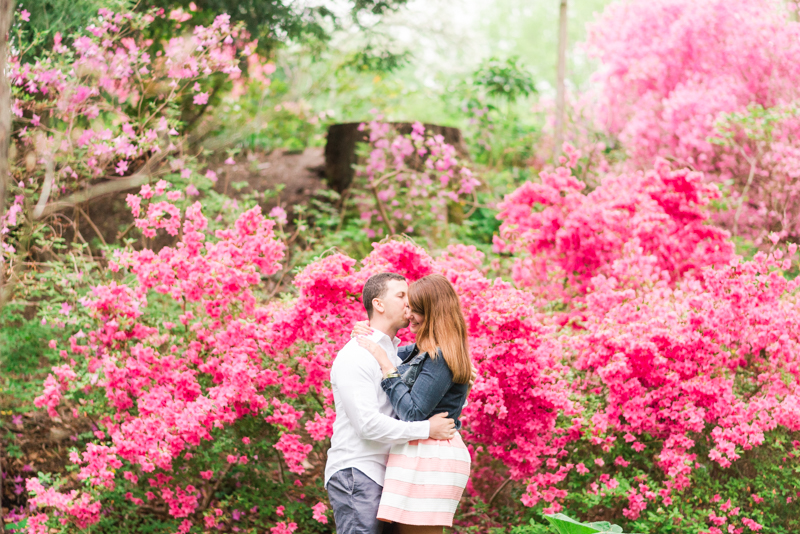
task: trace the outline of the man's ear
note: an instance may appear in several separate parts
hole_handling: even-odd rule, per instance
[[[373,306],[373,310],[377,311],[380,313],[384,313],[385,310],[383,302],[378,298],[374,298],[372,302]]]

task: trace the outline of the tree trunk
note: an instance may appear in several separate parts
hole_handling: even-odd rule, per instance
[[[325,172],[328,185],[337,192],[342,193],[349,187],[354,176],[353,165],[358,164],[357,146],[358,142],[368,142],[367,132],[358,130],[360,123],[354,122],[331,125],[328,130],[325,151]],[[460,130],[456,128],[429,124],[424,124],[427,133],[443,136],[445,142],[454,146],[460,157],[469,160],[469,155]],[[412,123],[404,123],[396,122],[390,124],[399,134],[409,134],[412,130]]]
[[[564,137],[565,109],[565,81],[566,65],[567,31],[568,24],[567,15],[567,0],[560,0],[558,52],[556,90],[557,88],[556,104],[555,131],[554,146],[554,161],[560,155]]]
[[[7,191],[7,186],[10,169],[9,158],[9,144],[11,132],[11,113],[10,88],[6,73],[9,36],[13,15],[14,4],[13,0],[0,0],[0,221],[2,221],[5,214],[5,207]],[[5,483],[5,476],[2,459],[5,454],[0,440],[0,531],[5,531],[5,523],[3,511],[3,506]],[[0,312],[3,305],[2,298],[6,267],[3,261],[0,265]],[[2,250],[3,236],[0,232],[0,250]]]

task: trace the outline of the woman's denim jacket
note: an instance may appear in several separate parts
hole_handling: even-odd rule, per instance
[[[427,352],[420,351],[414,344],[398,348],[398,356],[404,362],[397,368],[401,378],[387,378],[380,383],[389,398],[396,414],[402,421],[424,421],[436,414],[446,412],[455,422],[456,428],[460,430],[461,424],[459,418],[469,390],[469,384],[457,384],[453,382],[453,375],[439,349],[438,358],[432,359]]]

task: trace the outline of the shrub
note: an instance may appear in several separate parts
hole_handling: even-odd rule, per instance
[[[656,156],[672,158],[679,166],[691,165],[721,183],[732,181],[730,210],[719,221],[745,236],[764,240],[772,230],[795,241],[798,235],[794,215],[797,211],[794,189],[797,119],[794,110],[799,97],[800,73],[796,60],[800,31],[795,5],[773,0],[750,0],[695,2],[684,0],[661,0],[653,2],[616,2],[609,5],[599,19],[591,26],[587,44],[590,53],[602,62],[596,77],[598,88],[597,120],[606,130],[620,138],[636,167],[648,166]],[[749,217],[740,217],[739,207],[743,202]],[[731,121],[731,115],[750,119]]]
[[[580,154],[575,148],[564,145],[569,158],[562,167],[541,173],[539,182],[529,181],[507,196],[499,206],[502,224],[494,245],[497,251],[516,253],[512,275],[516,283],[549,300],[565,300],[585,294],[595,276],[609,273],[615,262],[623,260],[635,262],[640,258],[655,258],[650,270],[652,275],[675,281],[706,266],[726,262],[732,257],[733,250],[725,232],[709,224],[708,203],[719,195],[717,187],[704,183],[702,174],[685,169],[673,171],[665,160],[657,160],[653,170],[604,176],[596,189],[587,193],[585,184],[570,173]],[[643,281],[638,272],[626,282],[635,285]]]

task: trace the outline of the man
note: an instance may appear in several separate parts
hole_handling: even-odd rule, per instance
[[[325,472],[325,483],[333,510],[338,534],[379,534],[384,527],[377,517],[388,456],[392,445],[418,439],[451,439],[455,433],[454,422],[443,414],[434,415],[428,421],[406,422],[394,419],[392,405],[380,385],[382,374],[380,366],[370,353],[352,340],[341,349],[334,361],[331,372],[331,381],[337,415],[333,427],[333,434]],[[380,273],[369,278],[363,289],[362,298],[373,333],[370,338],[382,347],[396,365],[401,363],[397,355],[399,340],[396,336],[397,330],[408,326],[408,284],[403,276],[393,273]]]

